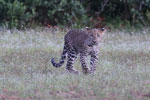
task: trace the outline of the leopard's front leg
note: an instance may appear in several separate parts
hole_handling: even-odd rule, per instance
[[[83,52],[81,53],[80,54],[80,60],[82,68],[82,72],[85,74],[91,73],[90,72],[91,70],[90,69],[87,65],[86,61],[87,53]]]
[[[98,52],[97,51],[93,51],[90,55],[91,55],[90,62],[90,68],[91,72],[95,72],[97,63],[98,63]]]

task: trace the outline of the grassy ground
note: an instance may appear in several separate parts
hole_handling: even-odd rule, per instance
[[[63,45],[63,37],[66,31],[58,29],[40,29],[21,31],[14,30],[12,33],[10,30],[4,30],[0,31],[0,100],[149,100],[150,98],[150,33],[150,29],[145,29],[139,32],[130,32],[130,35],[124,31],[108,32],[104,37],[100,46],[99,61],[95,75],[75,75],[64,73],[65,65],[61,68],[57,69],[51,66],[50,59],[51,57],[55,57],[58,60],[62,51]],[[75,66],[81,73],[81,67],[78,58],[76,64],[75,62]],[[142,33],[142,35],[139,34]]]

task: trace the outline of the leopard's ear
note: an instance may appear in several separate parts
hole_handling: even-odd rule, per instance
[[[90,30],[90,28],[88,27],[86,27],[86,30]]]
[[[104,31],[106,29],[103,27],[99,29],[102,31]]]
[[[106,30],[106,28],[104,27],[98,29],[99,32],[98,33],[102,36],[105,34]]]

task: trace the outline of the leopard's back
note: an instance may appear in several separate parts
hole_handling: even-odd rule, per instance
[[[81,53],[83,51],[88,51],[89,47],[88,45],[88,41],[92,41],[87,32],[88,31],[75,29],[74,30],[70,30],[65,36],[65,42],[68,42],[69,45],[67,45],[71,48],[75,48],[78,53]]]

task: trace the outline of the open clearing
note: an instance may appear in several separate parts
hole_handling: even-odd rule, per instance
[[[136,33],[132,32],[129,34],[123,31],[109,32],[105,35],[100,45],[99,62],[97,68],[96,73],[91,75],[83,75],[82,73],[79,75],[73,75],[68,73],[64,73],[65,65],[58,69],[53,67],[50,62],[51,57],[54,57],[58,60],[60,57],[63,47],[63,36],[65,35],[66,31],[58,29],[42,29],[38,28],[40,29],[20,31],[16,30],[12,32],[9,30],[4,30],[0,31],[0,100],[149,100],[150,98],[150,33],[150,29],[145,29]],[[78,58],[74,66],[81,72],[81,66]]]

